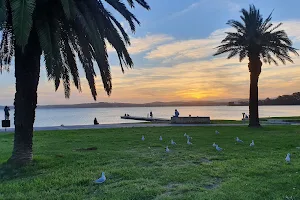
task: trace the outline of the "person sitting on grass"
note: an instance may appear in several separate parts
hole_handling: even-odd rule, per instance
[[[99,125],[99,124],[96,118],[94,120],[94,125]]]

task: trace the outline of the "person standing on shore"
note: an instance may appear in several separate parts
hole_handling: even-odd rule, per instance
[[[175,109],[175,117],[179,117],[179,113],[177,109]]]
[[[5,106],[4,111],[5,116],[5,120],[9,120],[9,119],[10,113],[9,115],[10,108],[7,106]]]

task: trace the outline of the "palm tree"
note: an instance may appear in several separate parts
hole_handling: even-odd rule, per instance
[[[249,108],[250,118],[249,127],[260,127],[258,112],[258,80],[261,72],[262,62],[266,63],[278,65],[278,62],[274,59],[276,58],[284,64],[288,61],[293,62],[289,54],[290,51],[298,56],[297,49],[292,47],[292,43],[285,32],[285,31],[277,29],[283,24],[281,23],[275,26],[271,22],[271,13],[264,21],[258,9],[256,9],[254,5],[250,5],[249,11],[243,9],[241,10],[242,16],[241,15],[242,22],[230,20],[226,23],[233,27],[237,32],[226,32],[227,35],[220,46],[217,47],[217,51],[214,56],[229,52],[228,59],[238,55],[240,62],[247,56],[249,60],[248,67],[250,74],[250,87]]]
[[[70,98],[70,89],[71,79],[78,90],[81,91],[81,86],[76,58],[78,58],[84,70],[93,97],[96,101],[97,94],[95,84],[95,77],[94,60],[99,68],[104,88],[107,94],[110,95],[112,88],[111,77],[106,44],[109,43],[116,51],[123,72],[123,67],[133,67],[133,62],[127,50],[127,45],[130,45],[130,39],[120,23],[104,6],[110,6],[125,18],[133,32],[136,30],[135,26],[140,23],[136,17],[129,11],[126,5],[119,0],[0,0],[0,26],[2,33],[2,40],[0,46],[0,69],[6,69],[14,56],[15,60],[15,67],[16,89],[14,104],[15,108],[15,125],[14,146],[12,155],[8,162],[26,164],[32,160],[32,149],[33,125],[35,118],[35,112],[37,101],[37,89],[39,81],[40,71],[40,61],[42,54],[46,64],[47,75],[49,79],[54,81],[56,91],[62,82],[64,89],[66,98]],[[145,0],[126,0],[131,9],[135,7],[136,3],[149,10],[150,8]]]

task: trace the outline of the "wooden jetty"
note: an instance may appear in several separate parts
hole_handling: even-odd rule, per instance
[[[157,122],[170,122],[170,120],[169,119],[157,118],[146,117],[130,116],[121,116],[121,119],[125,119],[136,120],[142,121]]]

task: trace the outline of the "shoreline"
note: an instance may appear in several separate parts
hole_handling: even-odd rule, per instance
[[[242,124],[190,124],[176,124],[156,123],[121,123],[117,124],[110,124],[90,125],[81,125],[63,126],[59,126],[39,127],[34,127],[34,131],[43,131],[64,130],[75,130],[94,129],[102,129],[133,128],[156,127],[217,127],[244,126],[248,126],[248,123]],[[283,126],[296,125],[300,125],[300,124],[275,124],[271,123],[273,124],[263,124],[263,126]],[[0,133],[12,133],[14,132],[14,128],[8,128],[7,127],[6,132],[4,128],[0,128]]]

